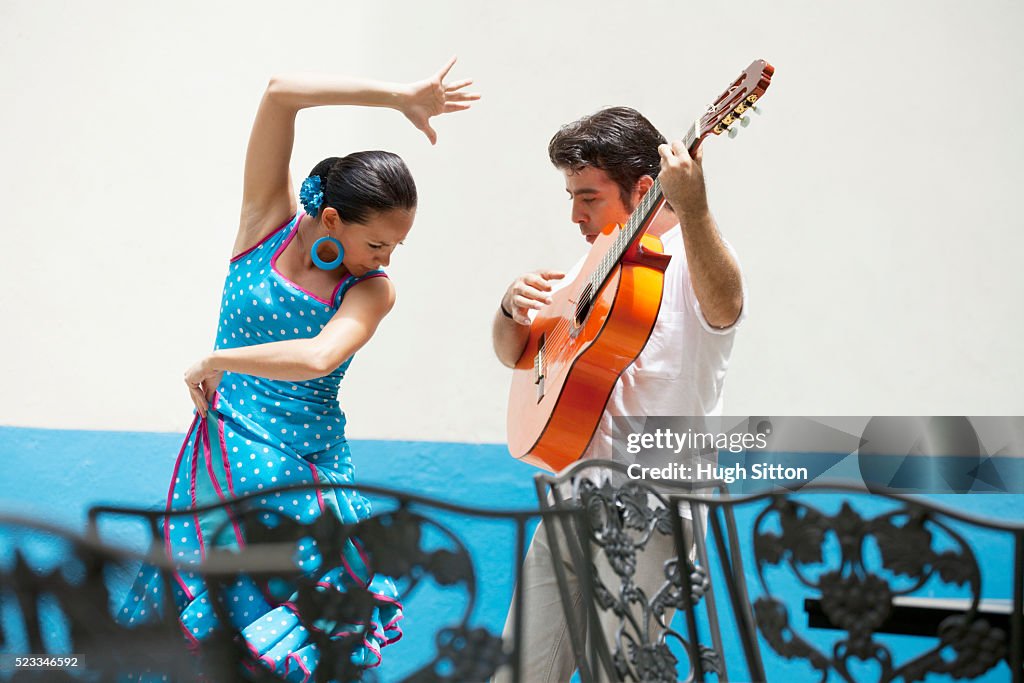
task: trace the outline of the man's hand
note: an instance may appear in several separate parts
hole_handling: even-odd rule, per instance
[[[702,147],[697,148],[695,157],[691,158],[685,145],[680,139],[669,144],[661,144],[658,149],[661,159],[661,170],[659,177],[666,200],[685,227],[688,220],[704,218],[709,212],[702,168]]]
[[[515,323],[526,326],[530,326],[529,309],[538,310],[552,302],[550,294],[552,290],[551,281],[565,278],[565,273],[548,270],[540,270],[522,275],[510,285],[502,299],[501,304],[504,311],[510,312]]]

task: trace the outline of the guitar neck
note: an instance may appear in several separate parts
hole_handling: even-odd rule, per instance
[[[602,285],[613,270],[630,248],[641,236],[665,202],[660,181],[656,176],[653,183],[632,213],[627,222],[619,232],[613,245],[594,273],[593,280],[595,287]],[[700,127],[698,119],[689,129],[682,139],[690,154],[693,154],[701,139],[699,135]]]

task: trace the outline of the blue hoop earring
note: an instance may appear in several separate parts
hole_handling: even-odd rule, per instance
[[[344,249],[342,243],[338,240],[328,235],[320,238],[314,242],[311,248],[311,258],[314,264],[319,268],[325,270],[332,270],[340,266],[344,257]],[[318,254],[318,249],[325,243],[330,243],[337,249],[338,253],[337,257],[330,261],[324,261]]]

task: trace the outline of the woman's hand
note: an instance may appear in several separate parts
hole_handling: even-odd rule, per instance
[[[469,109],[472,101],[480,99],[480,94],[459,92],[464,88],[470,85],[473,81],[469,79],[446,84],[444,80],[456,61],[456,57],[452,57],[447,64],[443,67],[431,78],[408,85],[406,95],[399,109],[416,128],[424,132],[432,144],[437,143],[437,135],[428,120],[434,116]]]
[[[184,380],[189,390],[190,396],[197,410],[202,418],[206,418],[210,402],[212,402],[216,390],[223,376],[223,371],[213,369],[209,367],[210,358],[207,356],[187,370],[184,376]]]

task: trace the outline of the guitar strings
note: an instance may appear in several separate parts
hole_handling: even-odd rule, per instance
[[[612,245],[587,282],[591,291],[591,301],[595,300],[600,288],[620,260],[640,229],[648,220],[654,204],[659,203],[663,197],[660,178],[655,178],[653,183],[616,237]],[[575,341],[570,338],[570,325],[569,318],[563,317],[552,329],[546,338],[544,345],[544,354],[548,363],[563,356],[568,348],[574,345]],[[687,131],[683,138],[686,149],[690,150],[698,139],[700,127],[700,123],[698,119]]]
[[[655,203],[659,202],[662,195],[660,185],[656,180],[616,238],[611,247],[599,263],[587,283],[591,297],[596,298],[599,289],[621,258],[643,224],[647,221]],[[549,338],[556,353],[564,351],[570,326],[568,319],[564,318],[552,329]]]
[[[581,291],[585,291],[589,285],[591,301],[596,299],[601,287],[613,270],[619,263],[626,250],[634,240],[641,227],[647,222],[654,207],[662,198],[660,182],[655,178],[655,182],[638,205],[624,227],[620,230],[611,247],[597,266]],[[563,317],[552,329],[548,335],[544,345],[545,355],[553,354],[558,358],[575,341],[569,338],[571,330],[571,324],[568,317]]]

